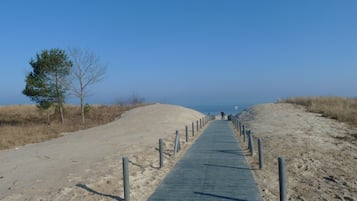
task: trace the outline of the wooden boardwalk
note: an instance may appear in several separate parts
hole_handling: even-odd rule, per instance
[[[197,141],[192,146],[166,177],[161,184],[151,196],[148,200],[151,201],[218,201],[262,201],[260,193],[251,171],[247,163],[244,155],[240,147],[232,129],[229,125],[230,121],[224,121],[218,120],[211,123]]]

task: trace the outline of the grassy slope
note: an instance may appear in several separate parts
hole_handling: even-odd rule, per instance
[[[62,133],[80,130],[97,126],[113,121],[126,111],[141,105],[131,106],[125,106],[111,105],[113,106],[104,105],[90,106],[86,116],[86,124],[81,124],[80,110],[79,106],[73,106],[69,105],[65,106],[65,124],[61,124],[53,109],[51,112],[51,124],[47,126],[46,121],[47,117],[46,112],[39,109],[34,105],[17,105],[15,106],[0,106],[0,149],[7,149],[31,143],[36,143],[62,136]]]
[[[283,102],[301,105],[306,106],[307,110],[311,112],[320,113],[324,116],[335,119],[339,121],[348,123],[353,125],[357,125],[357,98],[329,97],[296,97],[294,98],[288,98],[282,101]]]

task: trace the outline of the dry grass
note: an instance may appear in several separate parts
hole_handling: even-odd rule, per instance
[[[45,141],[54,138],[62,136],[64,132],[70,132],[93,127],[110,122],[121,116],[121,114],[128,110],[142,105],[127,106],[109,105],[91,105],[86,115],[86,123],[81,125],[80,106],[66,105],[65,108],[65,124],[61,124],[54,111],[55,110],[51,110],[51,124],[47,126],[46,119],[47,121],[47,116],[46,112],[39,109],[34,105],[17,105],[15,106],[0,106],[0,150],[7,149],[31,143],[36,143]]]
[[[295,97],[293,98],[287,98],[281,102],[296,104],[306,106],[307,110],[310,112],[320,113],[324,116],[335,119],[342,122],[346,122],[357,126],[357,98],[329,97]]]

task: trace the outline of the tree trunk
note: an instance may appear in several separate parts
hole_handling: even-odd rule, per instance
[[[62,98],[63,93],[61,89],[60,88],[59,80],[58,75],[57,71],[56,73],[55,71],[55,79],[56,89],[57,103],[60,116],[61,120],[61,123],[64,124],[64,120],[63,107],[63,96]]]
[[[50,113],[49,108],[45,111],[47,111],[47,124],[49,127],[50,123]]]
[[[63,105],[62,102],[59,108],[60,109],[61,123],[64,124],[64,118],[63,109]]]
[[[63,107],[63,103],[62,94],[58,93],[58,108],[61,120],[61,123],[64,124],[64,120]]]
[[[81,93],[80,99],[81,113],[82,123],[85,124],[85,114],[83,100],[83,96]]]

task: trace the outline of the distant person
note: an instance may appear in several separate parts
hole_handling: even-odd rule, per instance
[[[221,112],[221,119],[223,120],[225,116],[225,113],[223,112]]]

